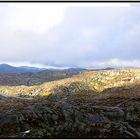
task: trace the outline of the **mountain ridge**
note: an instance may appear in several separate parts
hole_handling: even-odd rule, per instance
[[[20,73],[33,72],[37,72],[43,70],[41,68],[31,67],[25,66],[15,67],[17,66],[12,66],[8,64],[0,64],[0,72],[3,73],[1,72],[6,73]]]
[[[2,64],[0,64],[0,73],[22,73],[33,72],[37,72],[45,70],[56,71],[61,70],[59,71],[63,70],[67,70],[71,72],[76,72],[86,70],[88,69],[77,67],[64,68],[58,69],[60,68],[44,68],[46,67],[42,68],[29,66],[14,66],[4,63]]]

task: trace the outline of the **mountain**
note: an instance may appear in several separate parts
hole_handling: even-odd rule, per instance
[[[59,69],[54,68],[56,69],[52,68],[39,68],[35,67],[23,66],[17,67],[6,64],[0,64],[0,73],[24,73],[33,72],[37,72],[47,70],[47,72],[50,71],[56,71],[54,72],[59,71],[64,71],[73,72],[77,72],[82,71],[87,69],[81,68],[72,68],[64,69],[66,68],[62,69],[57,68]]]
[[[67,70],[70,72],[77,72],[86,70],[88,69],[80,68],[68,68]]]
[[[41,68],[33,67],[25,66],[21,66],[17,68],[21,69],[26,72],[38,72],[44,70],[45,70],[45,68]]]
[[[6,64],[0,64],[0,72],[3,73],[20,73],[33,72],[37,72],[43,70],[44,70],[44,69],[33,67],[22,66],[20,67],[16,67]]]

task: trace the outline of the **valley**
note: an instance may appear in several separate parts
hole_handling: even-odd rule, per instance
[[[55,2],[28,3],[8,1],[0,4],[0,139],[140,139],[140,44],[140,31],[140,11],[139,4],[134,2],[120,3],[105,2],[97,3],[99,2],[82,3],[69,1],[62,3]]]

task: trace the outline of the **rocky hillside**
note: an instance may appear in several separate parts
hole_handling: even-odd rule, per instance
[[[140,69],[118,69],[116,70],[88,71],[82,72],[75,76],[68,78],[51,82],[47,82],[43,84],[34,86],[18,86],[14,87],[6,86],[1,86],[0,91],[6,96],[0,96],[0,138],[140,138],[140,93]],[[14,97],[7,97],[7,95],[14,95]]]
[[[140,70],[138,69],[114,69],[116,70],[112,70],[92,71],[87,71],[81,72],[78,74],[69,78],[61,79],[63,80],[58,80],[50,82],[46,82],[40,85],[30,86],[0,86],[0,93],[7,94],[14,94],[34,96],[37,95],[43,96],[41,95],[47,95],[53,93],[64,93],[64,94],[76,92],[85,91],[90,91],[101,92],[105,90],[106,89],[119,87],[124,86],[128,86],[130,85],[139,83],[140,77]],[[70,72],[69,76],[71,74]]]

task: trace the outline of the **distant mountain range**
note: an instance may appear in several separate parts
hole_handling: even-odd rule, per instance
[[[44,70],[44,69],[33,67],[22,66],[20,67],[16,67],[6,64],[0,64],[0,72],[5,73],[20,73],[33,72],[37,72],[43,70]]]
[[[54,69],[50,68],[52,69],[46,68],[41,68],[33,67],[23,66],[17,67],[6,64],[0,64],[0,73],[24,73],[33,72],[37,72],[45,70],[52,70],[50,71],[56,70],[54,71],[58,70],[60,69]],[[62,70],[66,70],[70,72],[76,72],[85,70],[87,69],[81,68],[67,68],[69,69],[64,69]]]
[[[91,69],[78,68],[78,67],[59,69],[61,68],[42,68],[32,67],[24,66],[16,67],[6,64],[0,64],[0,85],[3,86],[10,86],[27,85],[25,86],[39,85],[45,82],[55,81],[58,80],[75,76],[76,75],[80,73],[78,72],[85,71],[93,71],[108,70],[112,70],[113,68],[108,67],[104,69]]]
[[[74,72],[78,72],[86,70],[92,70],[96,71],[101,70],[110,70],[115,68],[110,67],[98,69],[94,68],[95,69],[88,69],[77,67],[65,68],[61,67],[61,69],[59,68],[40,68],[36,67],[24,66],[19,66],[19,67],[8,65],[10,64],[0,64],[0,73],[18,73],[16,74],[25,73],[34,73],[46,70],[53,71],[61,71]],[[126,68],[134,68],[132,67],[123,67]]]

